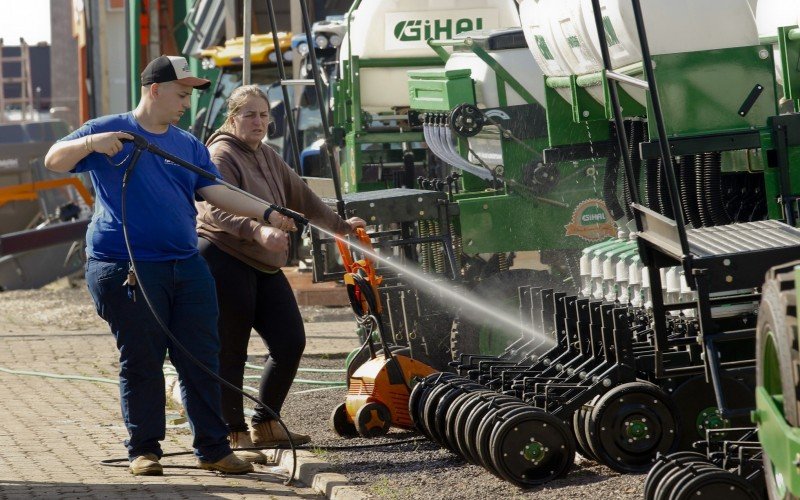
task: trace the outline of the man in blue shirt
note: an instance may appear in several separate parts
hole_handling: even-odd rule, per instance
[[[122,180],[134,149],[126,130],[143,136],[148,142],[219,177],[204,145],[186,132],[174,126],[189,107],[193,88],[207,88],[210,81],[192,76],[184,57],[162,56],[149,63],[142,74],[142,98],[133,112],[94,119],[52,146],[44,161],[48,169],[59,172],[89,172],[96,192],[95,211],[87,233],[86,281],[99,315],[108,322],[120,353],[120,390],[122,415],[130,437],[126,442],[133,475],[162,475],[160,440],[165,438],[165,389],[162,367],[167,351],[179,374],[182,398],[194,436],[193,444],[200,468],[230,473],[252,472],[251,464],[233,455],[228,440],[228,429],[221,416],[220,384],[176,348],[160,328],[138,289],[122,233]],[[126,224],[138,274],[157,312],[180,343],[208,368],[218,373],[217,301],[213,279],[197,248],[195,194],[230,213],[260,219],[268,207],[149,152],[143,152],[129,177],[126,195]],[[290,219],[271,211],[268,223],[282,229],[294,227]]]

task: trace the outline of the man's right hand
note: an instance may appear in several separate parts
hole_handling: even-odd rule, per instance
[[[256,241],[265,249],[272,252],[284,252],[288,251],[289,238],[286,232],[271,226],[266,225],[262,225],[256,235]]]
[[[89,136],[90,145],[93,152],[97,152],[112,157],[121,151],[123,147],[121,139],[133,140],[133,136],[127,133],[121,132],[107,132],[103,133],[100,133]]]

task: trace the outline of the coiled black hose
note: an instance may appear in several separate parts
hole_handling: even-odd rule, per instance
[[[617,193],[617,184],[618,178],[619,160],[615,155],[611,154],[607,158],[606,162],[603,189],[603,197],[610,214],[615,221],[625,217],[625,212],[620,205]]]
[[[702,221],[698,210],[699,198],[696,188],[696,176],[695,155],[690,155],[682,158],[679,172],[681,204],[683,208],[685,220],[696,228],[702,227]]]
[[[700,194],[701,196],[697,198],[697,205],[699,217],[701,218],[702,226],[709,227],[714,225],[709,208],[707,195],[708,193],[707,179],[704,173],[704,154],[698,154],[695,158],[695,178],[696,192]]]
[[[646,194],[646,206],[652,210],[660,213],[660,207],[658,193],[658,179],[660,168],[660,161],[656,159],[647,159],[645,165],[645,182],[644,191]]]
[[[731,219],[725,208],[723,200],[723,193],[721,167],[721,152],[703,153],[703,176],[705,180],[706,194],[705,198],[708,208],[709,214],[714,225],[722,225],[731,223]]]
[[[659,159],[658,164],[657,187],[657,197],[659,204],[659,212],[666,217],[674,220],[674,214],[672,205],[669,194],[669,190],[667,178],[662,160]]]
[[[644,124],[640,121],[631,121],[629,128],[628,155],[630,160],[636,185],[638,186],[640,182],[642,161],[639,152],[639,144],[643,141],[644,133]],[[623,191],[625,203],[625,213],[628,218],[632,219],[631,203],[633,202],[627,174],[624,177]]]

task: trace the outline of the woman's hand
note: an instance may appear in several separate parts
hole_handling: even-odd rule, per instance
[[[297,230],[294,220],[281,214],[276,211],[272,211],[268,217],[268,221],[271,226],[282,231],[292,231],[292,232]]]
[[[100,153],[112,157],[121,151],[123,147],[121,139],[133,140],[133,136],[123,132],[107,132],[90,135],[86,137],[86,142],[91,151]]]
[[[351,228],[351,232],[355,232],[357,228],[362,228],[366,227],[366,222],[362,219],[358,217],[353,217],[348,219],[347,218],[346,222],[350,227]]]
[[[272,226],[262,225],[256,235],[256,241],[265,249],[272,252],[284,252],[288,251],[289,239],[286,232]]]

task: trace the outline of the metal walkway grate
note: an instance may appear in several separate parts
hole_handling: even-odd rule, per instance
[[[800,245],[800,230],[779,221],[771,220],[760,221],[725,225],[687,230],[690,252],[699,257],[709,257],[751,251],[760,251]]]

